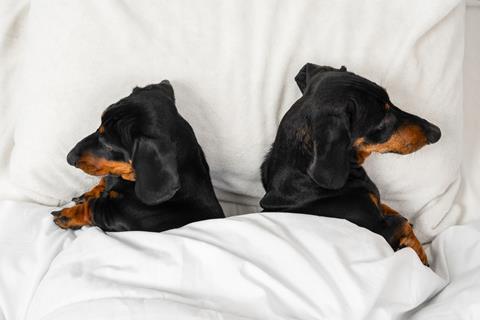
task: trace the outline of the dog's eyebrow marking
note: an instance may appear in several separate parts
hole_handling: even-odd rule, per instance
[[[100,126],[98,130],[99,134],[104,134],[105,130],[106,129],[102,126],[104,125]]]
[[[384,110],[389,110],[391,107],[389,103],[386,103],[384,107],[386,109]]]

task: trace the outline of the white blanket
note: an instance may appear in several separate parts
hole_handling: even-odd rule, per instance
[[[475,299],[480,292],[480,224],[450,228],[433,242],[432,251],[435,255],[431,269],[423,266],[410,248],[394,253],[382,238],[343,220],[288,213],[255,214],[195,223],[182,228],[162,233],[130,232],[106,234],[96,228],[87,228],[74,232],[61,230],[54,226],[48,213],[52,208],[26,203],[0,202],[0,319],[70,319],[256,319],[387,319],[394,318],[439,319],[439,315],[452,314],[441,319],[467,319],[480,311]],[[432,300],[428,301],[450,281],[449,285]]]

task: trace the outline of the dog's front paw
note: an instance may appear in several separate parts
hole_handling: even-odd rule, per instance
[[[105,180],[106,179],[102,178],[99,183],[99,184],[94,187],[89,191],[77,197],[72,198],[72,201],[76,203],[77,204],[81,204],[89,201],[89,200],[98,198],[102,196],[102,195],[105,191]]]
[[[84,226],[88,225],[92,225],[91,210],[87,202],[84,202],[69,208],[65,208],[61,210],[50,212],[54,217],[54,223],[61,228],[66,229],[78,229]]]
[[[402,248],[409,247],[413,249],[417,254],[420,259],[424,265],[429,266],[428,259],[426,254],[420,242],[415,235],[411,224],[407,222],[403,225],[401,238],[400,236],[399,241],[399,247],[397,250]]]

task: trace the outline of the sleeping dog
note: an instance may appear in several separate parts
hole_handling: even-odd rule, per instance
[[[126,231],[130,230],[161,231],[182,226],[195,221],[225,217],[214,192],[206,159],[190,125],[178,112],[175,104],[173,88],[168,81],[164,80],[159,84],[134,89],[131,95],[108,107],[102,115],[101,126],[93,133],[82,140],[68,153],[67,160],[69,164],[78,168],[89,174],[102,177],[98,185],[78,198],[72,199],[77,203],[73,207],[53,212],[55,223],[62,228],[76,229],[86,225],[95,225],[106,231]]]
[[[290,109],[282,119],[273,145],[261,167],[262,182],[266,192],[260,203],[264,211],[275,211],[294,212],[346,219],[383,236],[395,251],[403,247],[410,247],[415,250],[422,262],[427,265],[427,258],[407,219],[380,201],[379,191],[362,167],[362,163],[372,152],[406,154],[412,153],[427,144],[435,143],[440,139],[441,133],[438,127],[417,116],[402,111],[391,102],[387,93],[383,88],[372,82],[355,74],[347,71],[345,67],[339,69],[307,63],[300,71],[295,79],[303,95]]]

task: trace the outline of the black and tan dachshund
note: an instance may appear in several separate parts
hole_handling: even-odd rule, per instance
[[[130,230],[161,231],[179,227],[195,221],[225,217],[215,195],[209,173],[209,168],[202,150],[190,125],[177,111],[173,89],[168,81],[164,80],[159,84],[134,89],[131,95],[108,107],[103,114],[99,129],[79,142],[70,152],[67,157],[68,163],[91,175],[102,176],[100,183],[91,190],[80,197],[74,199],[76,206],[53,212],[55,223],[62,228],[76,229],[86,225],[95,225],[106,231],[126,231]]]
[[[440,139],[441,133],[438,127],[417,116],[402,111],[391,102],[387,93],[383,88],[368,80],[348,71],[344,67],[337,69],[308,63],[302,68],[295,79],[303,95],[290,109],[282,119],[274,142],[261,168],[262,180],[266,193],[260,203],[265,211],[293,212],[346,219],[383,236],[395,251],[403,247],[410,247],[415,250],[422,262],[427,265],[427,258],[407,219],[380,201],[379,191],[362,167],[362,163],[372,152],[406,154],[412,153],[427,144],[435,143]]]

